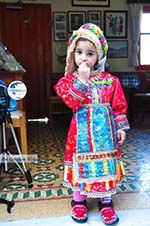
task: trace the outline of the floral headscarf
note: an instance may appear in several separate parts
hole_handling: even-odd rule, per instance
[[[65,74],[65,75],[69,73],[73,73],[75,68],[74,63],[74,52],[76,45],[77,42],[79,38],[85,38],[90,41],[95,45],[97,51],[98,59],[98,64],[97,69],[100,71],[104,71],[104,68],[106,60],[106,56],[108,49],[107,41],[106,40],[103,34],[103,32],[97,25],[90,23],[85,23],[87,24],[83,24],[78,30],[73,31],[73,33],[71,37],[69,38],[68,45],[66,61]]]

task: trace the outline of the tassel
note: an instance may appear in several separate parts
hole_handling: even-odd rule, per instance
[[[72,173],[72,184],[75,185],[76,184],[75,177],[75,170],[73,168]]]
[[[109,181],[106,181],[105,183],[106,191],[109,191],[110,187],[109,185]]]
[[[64,180],[66,181],[68,178],[67,179],[68,175],[68,166],[65,166],[64,171]]]
[[[117,169],[116,180],[119,181],[121,180],[121,168],[119,163],[117,163]]]
[[[124,166],[122,161],[120,160],[117,164],[117,169],[116,180],[119,181],[123,178],[121,177],[125,175],[125,171]]]
[[[86,190],[89,192],[91,188],[91,185],[90,184],[86,184]]]
[[[121,171],[123,176],[125,175],[125,170],[124,165],[122,160],[120,160]]]

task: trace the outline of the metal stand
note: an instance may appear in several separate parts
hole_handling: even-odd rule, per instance
[[[7,212],[10,213],[11,213],[11,208],[15,205],[14,200],[10,201],[0,198],[0,203],[8,205],[7,206]]]
[[[28,183],[28,188],[32,188],[33,187],[31,174],[29,170],[27,170],[22,154],[14,129],[12,120],[10,112],[6,109],[0,110],[0,120],[2,144],[1,153],[2,151],[2,159],[4,162],[2,161],[2,168],[6,173],[8,170],[8,157],[10,157],[20,170],[25,176]],[[6,139],[6,122],[8,122],[12,136],[14,140],[19,157],[19,162],[20,160],[21,164],[19,164],[10,151],[7,146]],[[7,210],[10,214],[11,210],[11,209],[14,205],[14,201],[8,201],[4,199],[0,198],[0,203],[3,203],[7,205]]]

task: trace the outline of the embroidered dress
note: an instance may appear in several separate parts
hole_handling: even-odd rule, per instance
[[[67,75],[67,76],[61,78],[55,86],[55,90],[65,103],[69,107],[73,110],[73,115],[70,126],[66,143],[65,161],[64,170],[64,185],[70,187],[74,190],[79,191],[83,194],[89,197],[102,197],[116,192],[116,184],[123,173],[123,169],[120,165],[117,147],[117,130],[124,130],[129,129],[128,121],[126,116],[127,106],[126,100],[124,95],[118,78],[106,72],[100,72],[96,71],[91,73],[90,77],[87,84],[83,83],[78,77],[76,73]]]

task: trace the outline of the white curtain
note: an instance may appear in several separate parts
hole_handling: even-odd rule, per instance
[[[144,5],[140,4],[132,3],[134,4],[129,4],[129,22],[131,38],[131,47],[129,53],[129,65],[135,67],[139,65],[138,55],[139,51],[139,47],[140,29],[141,19],[143,10],[143,6]]]

